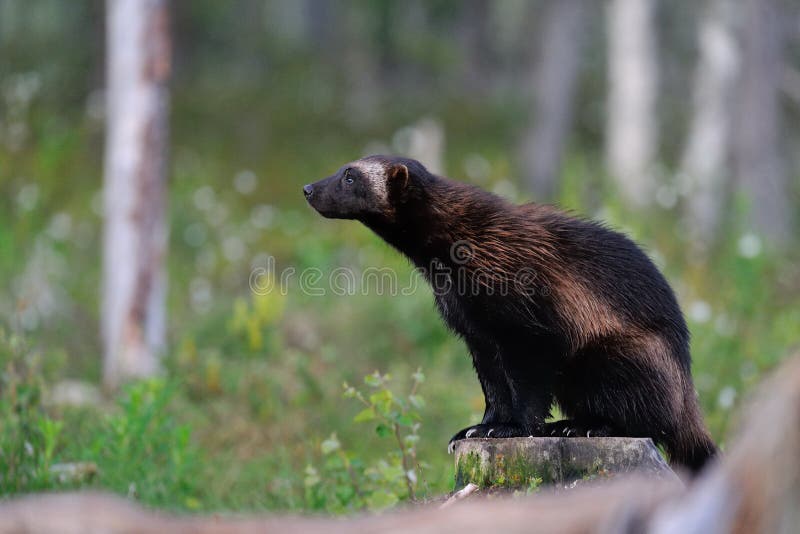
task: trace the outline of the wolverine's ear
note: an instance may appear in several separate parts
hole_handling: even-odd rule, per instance
[[[409,174],[408,169],[405,165],[401,164],[395,164],[390,167],[388,172],[389,180],[400,185],[403,189],[408,183],[409,179]]]

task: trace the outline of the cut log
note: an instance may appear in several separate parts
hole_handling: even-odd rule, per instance
[[[457,489],[473,482],[482,488],[497,488],[515,490],[537,489],[540,485],[549,485],[556,489],[572,488],[584,481],[614,477],[620,474],[635,472],[648,476],[676,481],[679,480],[649,438],[604,437],[600,438],[565,437],[529,437],[525,438],[487,439],[467,439],[456,442],[455,453],[456,470],[455,483]]]

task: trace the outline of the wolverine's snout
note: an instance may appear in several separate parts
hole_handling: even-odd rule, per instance
[[[331,198],[326,186],[325,179],[311,183],[303,186],[303,193],[306,200],[311,207],[325,217],[331,217]]]

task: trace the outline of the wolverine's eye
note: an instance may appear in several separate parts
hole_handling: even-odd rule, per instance
[[[354,178],[353,177],[349,175],[350,171],[350,169],[347,169],[345,172],[344,179],[345,183],[349,185],[353,183],[354,182]]]

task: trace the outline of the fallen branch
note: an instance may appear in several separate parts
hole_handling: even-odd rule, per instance
[[[442,509],[446,508],[459,501],[465,499],[471,495],[479,489],[479,486],[473,483],[469,483],[463,488],[455,493],[444,502],[439,508]]]

